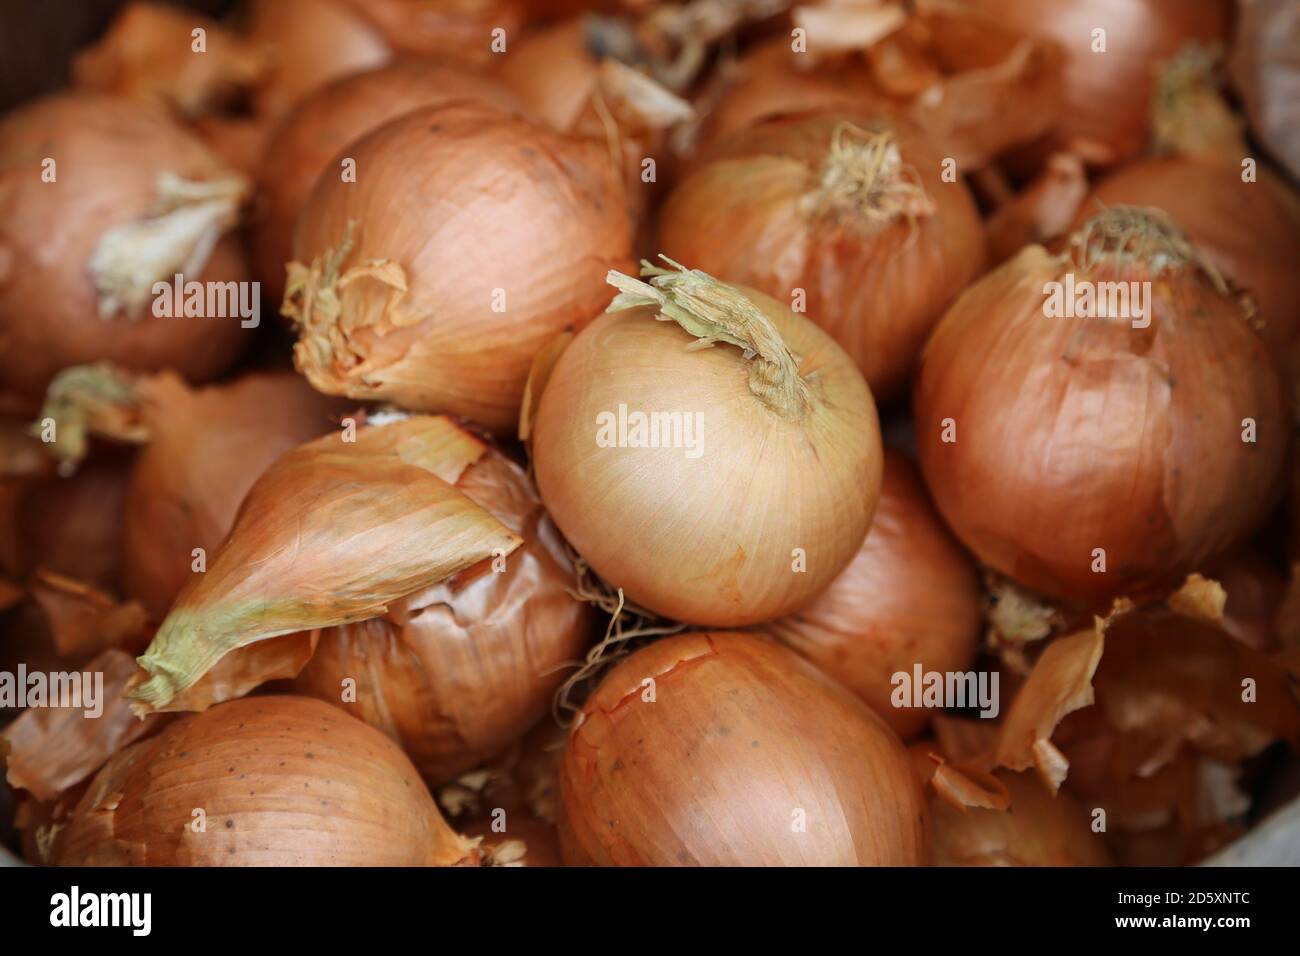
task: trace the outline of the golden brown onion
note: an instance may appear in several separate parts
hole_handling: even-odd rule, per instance
[[[966,291],[950,309],[924,350],[916,387],[916,425],[920,462],[936,504],[959,538],[986,564],[1037,591],[1060,597],[1095,601],[1166,584],[1246,537],[1276,499],[1290,435],[1284,390],[1265,342],[1251,325],[1248,311],[1180,231],[1162,214],[1121,206],[1103,212],[1075,234],[1069,251],[1057,257],[1034,245]],[[1106,302],[1110,316],[1087,317],[1087,295]]]
[[[634,653],[609,673],[587,703],[566,747],[561,772],[561,849],[568,865],[919,865],[925,862],[928,825],[925,803],[906,752],[892,732],[858,700],[787,649],[755,634],[691,633],[667,638]]]
[[[925,338],[957,293],[984,270],[984,230],[971,196],[962,182],[943,182],[940,157],[926,139],[905,120],[849,114],[770,120],[708,149],[659,211],[659,245],[666,254],[731,282],[750,285],[804,312],[841,344],[859,366],[877,398],[887,399],[904,387]]]
[[[340,706],[398,741],[430,784],[439,785],[505,749],[545,713],[555,690],[565,677],[561,664],[581,657],[592,639],[590,608],[572,596],[573,571],[563,545],[523,470],[494,448],[484,446],[482,456],[463,471],[455,486],[524,540],[520,548],[491,569],[446,581],[406,600],[410,612],[400,621],[383,617],[323,631],[314,656],[294,686],[299,690]]]
[[[315,182],[344,148],[370,130],[415,109],[466,100],[514,112],[523,109],[504,86],[465,67],[441,62],[402,61],[376,69],[355,73],[325,85],[308,96],[269,134],[257,178],[262,204],[254,237],[254,249],[260,278],[265,285],[267,301],[279,302],[283,297],[286,265],[292,258],[293,235],[301,210]]]
[[[348,149],[361,174],[355,184],[324,176],[313,191],[299,223],[284,310],[299,323],[296,365],[320,391],[365,399],[386,399],[410,410],[436,410],[465,416],[499,432],[514,429],[532,356],[559,330],[588,323],[608,300],[605,271],[628,261],[631,238],[619,185],[601,148],[561,137],[482,105],[459,104],[409,113],[373,131]]]
[[[859,552],[825,592],[804,609],[763,626],[763,631],[781,640],[859,696],[905,740],[918,735],[929,723],[929,713],[919,708],[898,708],[891,701],[893,675],[902,671],[910,676],[918,663],[925,672],[966,671],[978,651],[982,614],[979,581],[973,562],[955,542],[934,511],[913,465],[897,452],[886,451],[879,502],[870,529]]]
[[[726,285],[700,271],[647,267],[648,283],[613,272],[609,280],[622,291],[605,315],[577,335],[552,368],[532,426],[532,453],[541,496],[560,530],[605,582],[624,591],[628,600],[668,617],[705,626],[741,626],[782,616],[808,603],[834,579],[860,547],[878,497],[881,455],[878,420],[869,390],[844,351],[812,323],[760,292]]]
[[[414,768],[396,745],[373,729],[332,707],[304,697],[259,697],[235,701],[173,722],[159,735],[118,752],[100,772],[56,839],[54,861],[57,865],[215,866],[403,866],[454,865],[475,859],[474,845],[448,827]]]
[[[233,225],[247,184],[222,166],[204,145],[160,111],[122,99],[90,94],[65,94],[37,101],[0,120],[0,376],[9,388],[26,395],[39,395],[57,370],[107,358],[134,370],[170,367],[192,381],[214,377],[229,365],[246,336],[239,317],[168,317],[151,314],[153,284],[183,273],[187,281],[244,281],[246,266],[234,238],[222,236]]]

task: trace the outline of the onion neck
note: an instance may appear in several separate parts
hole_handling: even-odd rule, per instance
[[[869,131],[843,121],[833,131],[829,151],[823,164],[818,187],[806,197],[805,208],[816,215],[825,215],[872,230],[900,219],[906,219],[910,224],[935,213],[935,205],[923,188],[914,170],[904,164],[895,134],[891,130]]]
[[[1236,164],[1249,154],[1244,138],[1244,125],[1223,97],[1219,70],[1223,52],[1217,45],[1205,46],[1190,44],[1177,55],[1159,67],[1151,105],[1152,151],[1158,155],[1173,155],[1214,159]]]
[[[609,271],[606,281],[620,291],[606,311],[613,312],[649,306],[658,310],[660,316],[671,320],[698,339],[687,348],[693,350],[712,347],[718,341],[739,347],[749,363],[749,390],[774,412],[789,420],[801,420],[811,409],[812,393],[798,370],[798,363],[771,320],[741,291],[698,270],[690,270],[661,255],[673,269],[663,269],[643,260],[641,274],[651,278],[648,283],[615,271]]]
[[[1140,270],[1155,279],[1168,273],[1190,270],[1201,273],[1220,294],[1229,295],[1230,288],[1220,272],[1196,249],[1184,233],[1166,213],[1155,208],[1119,205],[1110,207],[1088,220],[1071,238],[1071,257],[1078,267],[1086,271],[1103,270],[1125,271]]]
[[[45,420],[53,420],[56,431],[50,450],[57,460],[62,473],[71,473],[85,457],[90,436],[95,436],[129,444],[141,444],[150,441],[151,430],[143,415],[140,377],[106,361],[90,365],[74,366],[60,372],[49,385],[39,419],[32,427],[32,433],[41,436]]]

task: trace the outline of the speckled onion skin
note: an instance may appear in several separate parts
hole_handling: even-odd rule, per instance
[[[455,864],[468,855],[464,841],[446,825],[418,774],[400,749],[379,731],[320,701],[296,697],[253,697],[232,701],[177,720],[156,736],[120,752],[97,775],[56,841],[54,862],[59,865],[246,866],[407,866]],[[195,808],[204,810],[204,832],[194,832]]]
[[[538,485],[549,513],[569,541],[611,588],[623,588],[628,599],[674,619],[711,627],[739,627],[790,613],[819,594],[851,559],[865,535],[878,496],[881,468],[879,425],[872,396],[850,359],[822,330],[760,292],[742,290],[772,320],[792,352],[802,358],[802,372],[814,394],[813,409],[805,419],[791,422],[765,405],[749,390],[747,361],[740,349],[726,344],[687,352],[693,337],[672,322],[657,321],[648,307],[604,315],[577,336],[558,360],[544,389],[534,424],[532,449]],[[604,448],[597,445],[597,415],[617,410],[621,402],[631,410],[700,412],[703,416],[703,453],[692,460],[683,448]],[[797,547],[806,552],[806,571],[794,570]]]
[[[566,747],[561,768],[561,848],[566,863],[631,866],[922,865],[927,857],[928,812],[907,754],[897,738],[865,705],[788,649],[757,635],[733,632],[687,634],[666,638],[637,652],[613,669],[588,701]],[[647,703],[645,679],[653,680],[654,701]]]
[[[915,417],[920,465],[937,506],[956,535],[985,563],[1029,587],[1055,597],[1098,601],[1168,584],[1249,535],[1277,498],[1291,430],[1283,386],[1267,347],[1234,303],[1201,279],[1168,275],[1152,282],[1153,311],[1149,329],[1134,329],[1130,319],[1054,318],[1043,315],[1044,285],[1072,270],[1080,281],[1141,281],[1151,278],[1146,270],[1082,270],[1033,246],[965,292],[942,321],[923,353],[915,391]],[[1243,418],[1256,419],[1257,442],[1242,442]],[[1106,551],[1106,573],[1093,573],[1094,548]],[[947,419],[955,424],[956,442],[942,441]]]

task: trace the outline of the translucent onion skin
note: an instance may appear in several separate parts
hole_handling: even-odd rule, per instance
[[[1092,269],[1033,245],[966,291],[943,320],[923,353],[914,399],[920,464],[937,506],[955,533],[985,564],[1046,595],[1096,601],[1167,584],[1249,535],[1277,497],[1290,431],[1284,389],[1269,351],[1237,297],[1220,291],[1190,257],[1190,243],[1140,210],[1116,206],[1098,219],[1130,225],[1125,240],[1142,247],[1140,253],[1102,254]],[[1150,327],[1134,328],[1130,319],[1046,317],[1046,282],[1063,282],[1070,272],[1078,282],[1151,281]],[[1243,441],[1248,419],[1254,420],[1256,442]]]
[[[543,501],[566,538],[610,587],[623,588],[627,599],[666,617],[708,627],[738,627],[783,616],[807,604],[835,578],[860,547],[878,497],[881,455],[878,418],[869,390],[845,352],[811,322],[758,291],[736,287],[771,323],[794,355],[813,396],[806,418],[785,418],[752,393],[745,377],[749,361],[738,347],[720,343],[704,350],[688,350],[692,336],[648,307],[604,315],[581,332],[561,355],[543,390],[533,429],[532,457]],[[647,414],[679,412],[698,416],[702,441],[697,456],[683,447],[600,447],[598,427],[602,415],[617,415],[620,406]]]
[[[506,560],[503,573],[484,572],[466,582],[453,579],[411,599],[417,609],[403,625],[381,618],[323,630],[314,656],[295,683],[296,689],[342,707],[399,742],[430,785],[439,785],[506,749],[548,710],[552,695],[566,674],[560,665],[581,657],[593,637],[591,607],[570,596],[574,572],[560,540],[523,469],[492,448],[457,481],[457,487],[525,540]],[[341,701],[344,680],[355,680],[355,701]]]
[[[256,697],[237,700],[173,722],[157,736],[118,752],[95,778],[56,841],[53,860],[56,865],[233,866],[397,866],[454,865],[473,856],[469,843],[448,827],[414,768],[398,747],[374,729],[319,701],[293,697]],[[203,812],[202,830],[198,830],[197,808]]]
[[[828,675],[854,692],[905,741],[916,736],[930,724],[928,710],[894,707],[892,676],[900,671],[911,675],[917,663],[926,671],[965,671],[971,666],[978,650],[982,615],[980,582],[974,564],[949,533],[933,509],[915,467],[899,453],[886,450],[879,502],[869,531],[857,555],[824,593],[805,609],[765,625],[761,629],[794,649]]]
[[[849,113],[774,119],[745,130],[705,151],[689,176],[670,194],[659,215],[659,247],[668,255],[731,282],[750,285],[788,304],[803,289],[807,315],[840,343],[859,366],[878,400],[886,400],[903,389],[926,337],[957,293],[982,272],[986,256],[983,225],[968,189],[962,182],[943,182],[940,156],[919,132],[904,120]],[[847,124],[855,129],[894,133],[906,178],[920,186],[934,208],[928,213],[838,207],[831,211],[815,201],[832,160],[833,144]]]
[[[1223,41],[1228,33],[1233,6],[1228,0],[1051,0],[961,0],[964,4],[989,14],[1007,28],[1060,43],[1065,52],[1064,104],[1054,144],[1067,147],[1072,140],[1085,140],[1105,147],[1116,162],[1136,156],[1145,145],[1155,68],[1189,43]],[[1093,52],[1094,30],[1105,30],[1106,53]]]
[[[959,809],[934,796],[929,803],[933,822],[933,866],[1109,866],[1112,862],[1103,833],[1092,832],[1088,811],[1065,792],[1051,794],[1032,772],[1014,773],[1000,770],[995,776],[1006,786],[1012,805],[1004,811],[974,807]]]
[[[266,467],[285,452],[334,428],[329,416],[343,411],[337,402],[315,392],[295,373],[252,374],[230,384],[191,391],[173,379],[149,391],[150,440],[137,454],[125,503],[123,549],[123,576],[127,594],[141,601],[155,622],[166,616],[177,594],[193,575],[194,549],[200,548],[211,558],[227,534],[245,494]]]
[[[404,60],[376,69],[358,72],[329,83],[307,96],[269,135],[257,176],[262,206],[254,236],[254,254],[267,301],[279,302],[284,292],[285,266],[292,257],[293,232],[309,191],[337,153],[367,132],[414,109],[464,100],[486,104],[508,111],[523,111],[519,103],[503,85],[466,67],[448,63]]]
[[[538,350],[562,329],[584,325],[609,301],[605,272],[630,263],[631,232],[619,185],[603,146],[570,140],[484,106],[463,103],[410,113],[377,129],[347,149],[362,172],[356,184],[324,176],[313,191],[295,234],[295,258],[310,264],[344,244],[349,222],[356,221],[355,240],[342,269],[365,268],[368,260],[387,260],[401,267],[407,289],[401,294],[384,281],[354,281],[341,290],[339,316],[306,323],[295,352],[298,366],[319,390],[358,398],[389,400],[412,411],[438,411],[461,415],[498,432],[514,429],[531,361]]]
[[[62,94],[32,103],[0,120],[0,380],[20,395],[39,396],[55,373],[65,367],[108,359],[130,369],[150,370],[168,366],[194,382],[214,378],[231,363],[247,335],[238,318],[170,318],[151,315],[99,317],[95,284],[87,265],[104,232],[112,227],[145,219],[152,213],[160,174],[173,173],[189,180],[215,180],[230,175],[204,145],[160,111],[127,100],[93,94]],[[185,278],[200,281],[244,281],[249,275],[236,240],[227,236],[218,242],[200,275]],[[55,159],[56,182],[42,182],[42,161]]]
[[[1267,169],[1257,169],[1257,182],[1242,181],[1243,168],[1235,160],[1224,163],[1178,157],[1140,160],[1121,168],[1100,182],[1085,201],[1080,216],[1084,219],[1103,207],[1122,204],[1155,207],[1169,213],[1215,267],[1251,295],[1262,321],[1265,340],[1277,349],[1294,341],[1300,329],[1300,217],[1290,211],[1300,206],[1295,196],[1280,193],[1291,188]]]
[[[679,634],[638,650],[610,672],[588,701],[566,747],[560,772],[562,853],[566,865],[670,866],[843,865],[922,865],[927,857],[928,813],[906,751],[888,728],[862,703],[789,650],[754,634],[732,632]]]

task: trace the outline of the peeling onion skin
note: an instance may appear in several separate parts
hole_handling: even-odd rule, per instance
[[[605,315],[577,335],[555,364],[541,398],[532,433],[534,466],[543,501],[565,537],[609,586],[624,589],[627,599],[672,619],[709,627],[739,627],[783,616],[811,602],[851,560],[865,536],[879,491],[881,454],[878,419],[870,393],[850,358],[817,326],[759,291],[739,289],[769,319],[801,365],[817,400],[805,421],[787,421],[749,391],[746,360],[739,348],[722,344],[688,352],[692,336],[672,322],[656,321],[649,307]],[[603,448],[597,445],[597,416],[622,405],[647,412],[696,411],[703,415],[702,453],[692,460],[682,448]],[[797,548],[806,553],[806,570],[794,570]]]
[[[560,838],[565,865],[673,866],[844,865],[922,865],[927,858],[928,812],[906,751],[887,726],[857,699],[786,648],[757,635],[723,631],[668,637],[636,652],[612,670],[589,699],[565,749],[560,772],[561,809]],[[644,701],[646,678],[654,680],[654,701]],[[801,809],[807,830],[797,829]]]
[[[982,613],[980,581],[973,562],[951,535],[933,509],[915,467],[898,452],[886,450],[879,502],[869,531],[859,552],[824,593],[804,609],[760,628],[813,662],[820,670],[854,692],[905,741],[918,736],[929,724],[929,712],[920,708],[897,708],[891,702],[893,674],[902,671],[910,675],[917,663],[926,671],[948,672],[968,670],[978,653]]]
[[[380,618],[323,630],[313,658],[293,685],[297,690],[336,704],[397,740],[432,787],[443,784],[506,749],[547,712],[553,693],[564,678],[563,662],[580,659],[594,636],[591,607],[569,595],[574,575],[561,541],[522,469],[493,448],[463,474],[456,486],[525,540],[507,559],[505,572],[485,571],[467,584],[446,581],[412,600],[421,609],[402,625]],[[344,679],[355,680],[355,701],[339,702]]]
[[[257,176],[262,199],[261,213],[253,236],[255,261],[264,286],[264,300],[278,303],[284,296],[285,264],[292,258],[294,228],[310,191],[336,154],[367,132],[414,109],[464,100],[478,102],[508,111],[521,112],[523,107],[503,85],[466,67],[447,63],[404,60],[376,69],[351,74],[326,85],[307,96],[269,135]]]
[[[355,282],[341,293],[343,322],[359,325],[346,335],[301,333],[295,353],[299,367],[319,390],[361,399],[385,399],[409,410],[458,414],[499,433],[514,430],[532,358],[556,333],[588,323],[612,298],[603,278],[610,268],[629,268],[632,239],[620,186],[600,144],[577,142],[482,106],[460,104],[410,113],[373,131],[347,149],[363,173],[355,184],[324,176],[315,186],[296,231],[295,258],[306,264],[340,246],[350,221],[357,222],[355,243],[343,269],[374,259],[391,259],[405,271],[408,292],[390,303],[391,289],[376,280]],[[499,289],[505,291],[504,311],[493,311]],[[304,364],[303,354],[319,356]]]
[[[965,183],[941,181],[941,159],[922,135],[906,121],[845,112],[811,117],[779,117],[742,131],[708,149],[692,164],[692,173],[669,196],[659,214],[659,247],[665,254],[725,280],[756,288],[785,303],[793,303],[796,289],[805,290],[805,313],[835,339],[857,363],[877,399],[885,401],[903,390],[927,336],[956,295],[983,271],[986,259],[984,227]],[[805,209],[808,198],[817,193],[836,129],[847,121],[860,128],[894,132],[902,160],[936,208],[933,214],[911,218],[903,214],[870,218],[855,210],[832,217]]]
[[[1065,51],[1064,102],[1059,126],[1052,145],[1067,148],[1072,140],[1083,139],[1107,147],[1116,162],[1135,157],[1146,144],[1150,98],[1154,84],[1154,69],[1189,43],[1226,40],[1232,13],[1230,0],[1041,0],[960,0],[964,4],[987,13],[1009,29],[1059,43]],[[1106,30],[1106,51],[1103,55],[1092,50],[1094,28]]]
[[[961,811],[935,795],[929,803],[933,822],[933,866],[1108,866],[1113,863],[1102,833],[1092,832],[1088,811],[1064,791],[1053,796],[1031,771],[1020,773],[999,770],[995,777],[1005,785],[1012,799],[1007,811],[972,807]]]
[[[98,774],[56,840],[53,861],[56,865],[240,866],[406,866],[453,865],[473,856],[473,849],[445,823],[418,774],[399,748],[376,730],[321,702],[301,697],[254,697],[239,699],[175,721],[155,737],[118,752]],[[193,831],[196,807],[205,811],[205,832]]]
[[[10,390],[38,398],[54,374],[67,366],[110,360],[132,370],[171,368],[192,382],[214,378],[230,365],[248,335],[237,318],[170,318],[151,315],[98,317],[96,289],[87,265],[106,229],[144,219],[152,212],[160,173],[173,173],[190,180],[216,180],[230,175],[208,149],[161,111],[122,99],[94,94],[62,94],[37,101],[0,119],[0,378]],[[248,270],[236,238],[228,235],[219,240],[201,273],[185,280],[230,282],[248,280]],[[41,182],[43,159],[55,159],[57,181]]]
[[[1034,245],[963,293],[938,327],[923,355],[914,395],[920,464],[937,507],[957,536],[980,560],[1030,588],[1058,598],[1099,601],[1165,586],[1250,535],[1278,497],[1290,433],[1283,385],[1267,345],[1249,324],[1239,300],[1218,291],[1200,271],[1184,264],[1156,278],[1148,268],[1105,263],[1090,272]],[[1073,270],[1078,281],[1151,281],[1150,328],[1134,329],[1130,319],[1050,318],[1044,314],[1044,286]],[[1256,420],[1256,443],[1242,442],[1245,418]],[[1105,549],[1105,573],[1093,573],[1094,549]],[[943,441],[946,420],[956,428],[956,441]]]
[[[1290,188],[1268,169],[1258,169],[1258,182],[1243,182],[1240,163],[1171,158],[1140,160],[1125,166],[1100,182],[1086,200],[1080,214],[1080,222],[1103,207],[1122,204],[1157,207],[1170,214],[1217,269],[1250,294],[1257,307],[1266,342],[1277,349],[1292,343],[1300,332],[1300,218],[1289,214],[1287,203],[1297,204],[1295,196],[1279,197],[1276,191]]]

